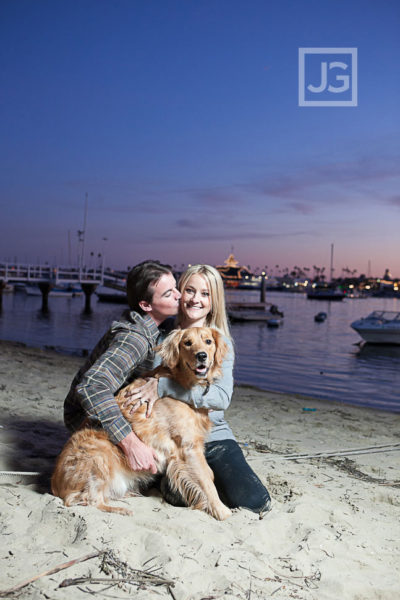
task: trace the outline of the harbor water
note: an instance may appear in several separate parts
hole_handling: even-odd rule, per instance
[[[399,299],[382,298],[348,299],[338,302],[308,300],[304,294],[269,292],[266,300],[276,305],[284,312],[284,322],[279,328],[269,328],[264,322],[233,323],[232,330],[236,355],[235,382],[257,386],[262,389],[296,394],[396,412],[400,412],[400,346],[359,345],[360,337],[350,327],[351,322],[376,310],[400,310]],[[81,355],[90,350],[107,329],[111,321],[119,316],[124,309],[123,305],[99,303],[93,295],[91,315],[83,313],[84,298],[49,298],[49,312],[45,315],[41,310],[41,298],[20,293],[4,294],[0,322],[0,339],[22,342],[29,346],[51,348],[63,353]],[[238,301],[259,301],[259,292],[228,291],[228,297]],[[323,323],[314,322],[314,315],[321,311],[327,312],[327,319]]]

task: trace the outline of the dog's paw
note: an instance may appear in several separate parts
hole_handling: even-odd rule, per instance
[[[225,505],[221,504],[221,506],[217,508],[215,508],[213,512],[213,516],[218,520],[224,520],[232,516],[232,514],[231,510],[227,507]]]

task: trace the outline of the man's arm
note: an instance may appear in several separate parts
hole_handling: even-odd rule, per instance
[[[136,435],[132,430],[131,433],[120,442],[117,445],[121,448],[124,453],[131,468],[136,471],[146,470],[154,474],[157,474],[157,468],[154,461],[157,459],[157,455],[153,449],[145,445]]]
[[[146,357],[148,352],[148,342],[144,337],[134,332],[125,332],[117,334],[109,348],[105,351],[85,374],[75,390],[88,417],[99,421],[113,443],[119,445],[124,452],[132,469],[139,470],[146,468],[140,465],[147,464],[146,469],[155,472],[154,455],[153,450],[142,443],[132,431],[131,425],[123,416],[114,395],[124,384],[131,373]]]

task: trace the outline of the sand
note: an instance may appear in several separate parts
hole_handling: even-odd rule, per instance
[[[156,492],[149,497],[130,498],[118,504],[128,506],[135,512],[133,517],[105,514],[92,507],[65,508],[60,500],[49,493],[48,476],[67,435],[62,422],[63,399],[82,360],[0,341],[0,471],[37,471],[43,474],[38,481],[18,477],[9,483],[10,477],[1,476],[0,487],[1,524],[0,591],[61,564],[97,551],[112,551],[117,559],[138,570],[148,569],[175,584],[154,586],[151,581],[136,585],[127,583],[109,587],[108,583],[93,583],[89,578],[111,578],[100,569],[101,557],[95,557],[54,574],[42,577],[20,590],[18,598],[87,599],[94,591],[99,598],[172,598],[176,600],[225,599],[396,600],[400,597],[399,454],[399,415],[363,409],[296,396],[262,391],[248,387],[237,387],[227,417],[253,468],[268,487],[273,498],[272,510],[262,519],[247,510],[237,510],[226,522],[218,522],[202,512],[169,506]],[[380,452],[331,457],[286,460],[282,457],[289,454],[310,454],[354,448],[383,447]],[[84,580],[70,587],[58,587],[63,580],[80,577]]]

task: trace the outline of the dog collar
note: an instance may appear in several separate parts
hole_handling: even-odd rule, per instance
[[[203,392],[202,396],[205,396],[209,391],[210,387],[210,383],[208,381]]]

